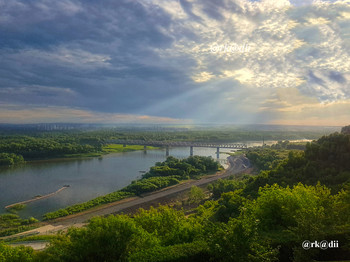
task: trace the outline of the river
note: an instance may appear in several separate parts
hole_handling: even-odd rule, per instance
[[[23,210],[19,211],[19,215],[24,218],[31,216],[41,219],[43,214],[78,203],[87,201],[98,196],[104,195],[118,190],[128,185],[132,181],[141,177],[142,172],[146,171],[157,162],[166,160],[165,149],[156,149],[158,150],[137,151],[122,153],[114,153],[99,157],[79,159],[68,159],[31,162],[19,167],[2,170],[0,172],[0,213],[6,213],[5,206],[22,201],[30,199],[38,195],[45,195],[56,191],[64,185],[70,185],[70,187],[49,198],[36,201],[27,204]],[[179,147],[180,148],[170,148],[170,155],[175,157],[182,158],[188,157],[191,149]],[[216,148],[194,148],[194,155],[209,156],[216,158]],[[221,149],[219,160],[224,166],[227,155],[223,152],[231,152],[233,149]],[[249,143],[248,146],[259,145],[262,143]],[[268,144],[274,143],[269,141]]]

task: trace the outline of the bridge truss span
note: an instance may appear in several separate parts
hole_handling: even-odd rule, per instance
[[[222,143],[218,144],[214,143],[197,142],[193,142],[171,141],[156,141],[136,140],[107,140],[106,143],[109,144],[113,144],[134,145],[155,146],[156,147],[197,147],[218,148],[240,149],[246,149],[248,145],[241,143]]]

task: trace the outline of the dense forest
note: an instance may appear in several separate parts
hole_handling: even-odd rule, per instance
[[[305,150],[292,150],[281,153],[277,162],[268,155],[276,155],[275,148],[271,147],[250,149],[247,154],[254,163],[259,163],[257,169],[261,170],[257,176],[245,175],[239,179],[234,177],[216,182],[208,187],[210,191],[209,197],[201,202],[189,216],[184,210],[166,206],[139,211],[132,216],[124,215],[112,215],[105,218],[99,217],[92,219],[86,228],[72,228],[66,233],[62,233],[53,239],[49,247],[43,251],[35,252],[30,248],[21,247],[13,248],[0,243],[0,261],[188,261],[326,261],[345,260],[350,258],[349,238],[350,234],[350,135],[336,133],[307,144]],[[196,169],[203,168],[192,161],[194,168],[179,160],[170,157],[165,163],[159,163],[146,174],[143,179],[151,179],[155,177],[172,178],[176,176],[197,175]],[[323,250],[319,248],[303,249],[301,244],[305,241],[339,240],[339,248],[330,248]],[[185,174],[176,170],[180,167],[184,167]],[[265,160],[268,164],[262,165]]]
[[[250,156],[253,162],[263,171],[257,176],[250,179],[250,187],[254,195],[261,185],[277,183],[282,186],[292,186],[300,182],[310,185],[315,185],[319,182],[327,186],[336,192],[350,183],[350,142],[349,135],[335,133],[328,136],[323,136],[315,142],[307,143],[305,151],[295,150],[288,151],[288,157],[284,159],[280,157],[273,158],[277,153],[271,148],[249,151],[247,152],[247,156]]]
[[[1,137],[0,142],[0,152],[12,155],[27,160],[47,158],[54,157],[62,157],[68,154],[78,154],[85,153],[98,152],[102,150],[102,144],[100,140],[96,138],[88,138],[90,139],[82,138],[70,138],[64,135],[59,135],[52,137],[39,137],[21,136],[13,135],[11,136],[5,136]],[[14,162],[10,164],[16,164]]]

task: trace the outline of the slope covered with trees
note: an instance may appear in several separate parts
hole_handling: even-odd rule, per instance
[[[328,186],[335,192],[344,187],[350,183],[350,135],[335,133],[307,144],[305,151],[289,151],[288,157],[281,161],[275,165],[270,165],[271,169],[261,172],[258,176],[253,178],[249,181],[251,193],[255,194],[261,185],[277,183],[283,186],[291,186],[301,182],[310,185],[314,185],[318,182]],[[253,162],[258,159],[264,163],[270,163],[270,158],[264,158],[264,154],[257,151],[250,153],[248,151],[247,156],[253,155],[256,158],[252,158]],[[265,170],[265,166],[262,167],[257,161],[261,170]]]
[[[0,244],[0,249],[10,250],[4,253],[7,259],[21,257],[22,261],[177,261],[301,261],[344,261],[350,258],[349,240],[350,236],[350,199],[348,155],[349,151],[349,136],[342,134],[333,134],[308,144],[305,151],[291,152],[271,169],[263,170],[256,176],[244,176],[239,180],[232,177],[228,180],[222,180],[210,186],[211,196],[188,216],[184,211],[165,206],[148,210],[141,210],[132,216],[120,215],[92,219],[86,228],[74,228],[57,236],[46,250],[37,252],[22,248],[10,248]],[[301,244],[305,241],[339,240],[339,248],[330,248],[323,250],[319,248],[303,249]],[[180,176],[181,174],[174,174],[170,164],[168,176],[163,163],[158,165],[143,178]],[[170,159],[169,161],[179,164],[178,160]]]

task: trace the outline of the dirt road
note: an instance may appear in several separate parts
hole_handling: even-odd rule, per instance
[[[108,204],[76,214],[60,218],[46,222],[41,222],[42,226],[35,229],[7,237],[6,238],[22,237],[28,235],[34,235],[52,234],[58,231],[67,229],[67,228],[72,226],[79,227],[83,226],[88,220],[95,216],[100,216],[117,213],[121,212],[129,208],[141,206],[146,203],[167,197],[188,190],[193,186],[202,186],[213,182],[219,179],[228,177],[231,175],[240,173],[250,168],[250,163],[248,159],[242,155],[240,156],[232,156],[228,158],[229,166],[225,171],[219,172],[214,175],[204,177],[199,180],[191,180],[181,184],[145,195],[142,197],[134,197]]]

